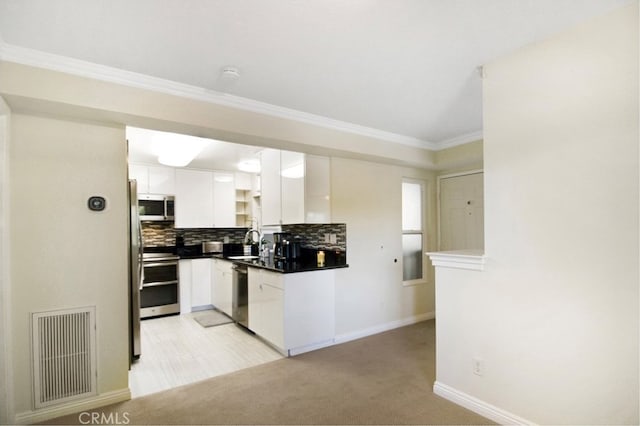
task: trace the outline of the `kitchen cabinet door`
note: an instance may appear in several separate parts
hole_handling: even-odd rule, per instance
[[[129,178],[137,180],[137,192],[140,194],[150,194],[175,195],[175,169],[170,167],[156,166],[150,166],[138,164],[129,164]]]
[[[281,151],[281,168],[280,172],[281,182],[281,219],[283,224],[289,224],[304,223],[305,215],[305,155],[301,153],[286,151]]]
[[[308,155],[296,152],[272,150],[262,151],[261,195],[262,225],[271,225],[307,223],[331,223],[330,204],[330,159],[327,157]]]
[[[255,268],[249,268],[249,293],[248,297],[249,301],[249,328],[258,335],[281,350],[285,352],[284,327],[284,292],[282,288],[282,279],[281,274],[273,273]]]
[[[280,151],[273,149],[266,149],[261,152],[261,205],[262,225],[281,225],[281,194],[280,163]]]
[[[148,193],[154,194],[175,195],[175,169],[170,167],[164,167],[148,166]]]
[[[129,164],[129,179],[133,179],[137,181],[137,194],[143,194],[148,193],[149,184],[149,180],[148,167],[143,165],[133,164]]]
[[[232,263],[228,261],[219,259],[213,259],[212,262],[213,268],[212,291],[212,303],[214,307],[230,316],[232,315],[232,294],[233,278]]]
[[[215,172],[213,174],[213,223],[215,227],[236,227],[236,202],[235,197],[236,193],[233,173]]]
[[[192,308],[196,308],[209,307],[211,304],[211,259],[195,259],[191,260],[191,276],[191,304]]]
[[[240,172],[235,172],[235,177],[234,181],[236,190],[245,190],[250,191],[252,188],[252,175],[248,173]]]
[[[260,310],[261,332],[262,337],[277,347],[283,350],[287,349],[285,342],[284,327],[285,299],[283,287],[283,279],[282,274],[262,271],[262,280],[259,290],[261,294],[260,299],[261,306]]]
[[[330,159],[326,157],[307,155],[305,157],[305,179],[304,202],[305,213],[304,223],[331,223],[330,204]]]
[[[209,228],[214,226],[213,182],[213,176],[211,172],[183,169],[178,169],[176,172],[175,216],[175,228]]]

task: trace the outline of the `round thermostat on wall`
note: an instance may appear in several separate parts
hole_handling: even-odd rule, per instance
[[[106,200],[104,197],[98,196],[91,196],[88,200],[88,208],[92,211],[102,211],[105,209],[106,205]]]

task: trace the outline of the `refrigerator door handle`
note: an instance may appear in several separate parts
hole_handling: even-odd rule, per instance
[[[144,279],[143,256],[144,249],[143,246],[141,226],[140,222],[138,220],[138,271],[139,285],[139,289],[142,290],[143,283]]]
[[[139,214],[136,214],[137,227],[138,249],[138,270],[139,286],[139,290],[143,289],[144,276],[143,259],[144,248],[142,234],[142,228],[139,216]],[[138,212],[138,206],[136,201],[136,212]]]

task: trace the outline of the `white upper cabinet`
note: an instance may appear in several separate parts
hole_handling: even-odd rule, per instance
[[[129,164],[129,179],[137,180],[137,192],[142,194],[143,193],[148,193],[148,167],[146,166],[135,164]]]
[[[304,223],[305,202],[305,155],[301,153],[286,151],[281,151],[281,168],[280,172],[281,184],[281,218],[283,224]]]
[[[175,169],[170,167],[164,167],[148,166],[149,176],[149,193],[154,194],[162,194],[175,195]]]
[[[245,190],[250,191],[252,188],[252,175],[248,173],[240,172],[235,172],[234,176],[235,180],[235,190]]]
[[[151,166],[136,164],[129,164],[129,178],[137,180],[137,192],[141,194],[156,194],[175,195],[175,169],[170,167],[155,166]]]
[[[276,225],[281,224],[281,193],[280,170],[280,151],[273,149],[266,149],[261,152],[261,203],[262,225]]]
[[[304,191],[305,195],[304,201],[305,205],[305,212],[304,223],[331,223],[330,204],[330,159],[326,157],[307,155],[305,157],[305,187]]]
[[[236,214],[235,209],[236,203],[235,194],[234,174],[229,172],[212,172],[199,170],[176,169],[175,228],[197,228],[236,227]]]
[[[213,191],[213,202],[214,208],[213,221],[214,227],[232,227],[236,226],[236,192],[233,173],[223,172],[214,172],[213,175],[214,186]]]
[[[304,223],[327,223],[331,221],[330,208],[330,160],[326,157],[308,155],[295,152],[267,149],[262,152],[261,193],[262,215],[262,224],[269,225]]]
[[[213,194],[214,182],[212,172],[184,169],[176,169],[175,215],[175,228],[209,228],[214,226],[214,201]]]

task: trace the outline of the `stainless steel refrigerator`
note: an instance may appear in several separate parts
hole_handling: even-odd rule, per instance
[[[139,215],[137,192],[137,184],[136,180],[129,180],[129,229],[130,233],[129,238],[129,284],[130,294],[129,301],[130,337],[130,364],[141,355],[140,326],[140,291],[142,287],[143,279],[143,246],[141,225]]]

